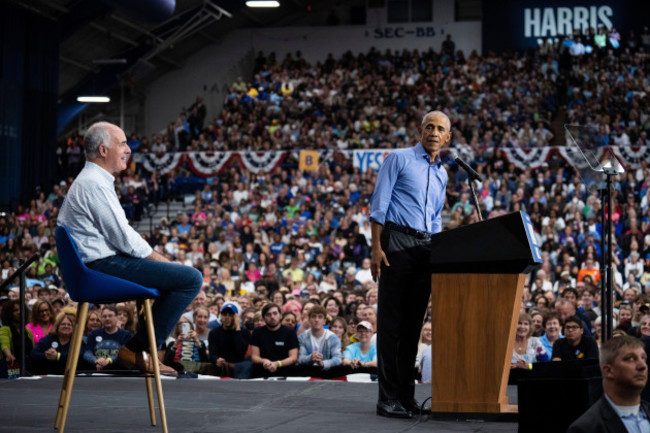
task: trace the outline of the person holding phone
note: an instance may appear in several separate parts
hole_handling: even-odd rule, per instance
[[[222,326],[211,331],[208,337],[210,361],[216,368],[213,370],[215,375],[244,379],[249,378],[252,364],[250,360],[250,343],[251,335],[249,331],[241,326],[239,315],[240,307],[235,303],[230,302],[223,305],[221,311]]]
[[[163,363],[171,367],[180,372],[185,371],[203,374],[207,372],[209,359],[206,346],[200,338],[191,322],[185,317],[181,317],[173,333],[175,333],[175,340],[168,344]]]

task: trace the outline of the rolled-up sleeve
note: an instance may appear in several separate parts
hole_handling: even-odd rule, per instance
[[[385,223],[386,217],[391,200],[393,191],[400,169],[400,160],[397,153],[390,153],[386,157],[381,166],[378,174],[375,189],[372,196],[371,203],[371,211],[370,216],[371,220],[382,225]]]

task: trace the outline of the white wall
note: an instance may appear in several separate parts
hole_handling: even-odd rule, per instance
[[[198,95],[203,95],[207,110],[206,123],[214,118],[221,108],[224,95],[224,87],[232,83],[237,76],[250,77],[255,57],[260,50],[266,53],[275,52],[278,60],[283,59],[286,54],[301,51],[303,58],[310,62],[323,61],[330,52],[336,59],[349,49],[353,54],[366,53],[372,46],[380,50],[427,50],[431,47],[438,52],[447,33],[451,34],[457,48],[467,53],[476,50],[480,52],[481,42],[481,22],[453,22],[454,15],[453,2],[434,2],[434,19],[432,23],[419,23],[415,24],[323,27],[290,27],[266,29],[240,29],[230,33],[221,43],[206,48],[186,60],[184,68],[167,74],[154,82],[147,89],[147,97],[145,105],[145,132],[149,134],[164,129],[168,123],[177,117],[182,107],[188,107]],[[385,9],[368,10],[368,23],[385,22]]]

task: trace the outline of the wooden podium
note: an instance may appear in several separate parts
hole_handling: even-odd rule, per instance
[[[534,237],[528,214],[519,212],[436,234],[432,238],[431,270],[432,274],[432,411],[447,413],[494,413],[517,412],[517,406],[508,405],[506,390],[514,341],[526,273],[541,262],[541,253]]]

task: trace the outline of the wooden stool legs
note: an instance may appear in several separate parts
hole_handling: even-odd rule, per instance
[[[78,309],[77,321],[70,345],[68,357],[55,420],[54,428],[63,433],[64,431],[73,386],[76,373],[87,316],[89,304],[87,303],[81,303]],[[164,433],[168,433],[160,373],[158,362],[158,356],[153,325],[151,305],[151,299],[144,300],[145,318],[150,346],[150,355],[153,361],[154,377],[159,405],[162,428]],[[151,377],[147,376],[145,379],[150,420],[152,425],[156,426],[156,419]]]
[[[69,405],[71,395],[77,368],[78,361],[85,327],[89,304],[86,302],[80,304],[77,315],[75,328],[69,349],[68,358],[66,365],[55,421],[54,429],[59,429],[61,433],[64,431]]]
[[[154,372],[154,377],[155,381],[162,427],[164,433],[168,433],[165,409],[159,365],[158,356],[158,350],[155,337],[151,307],[152,303],[151,299],[146,299],[144,302],[146,322],[150,345],[150,354],[152,361]]]

